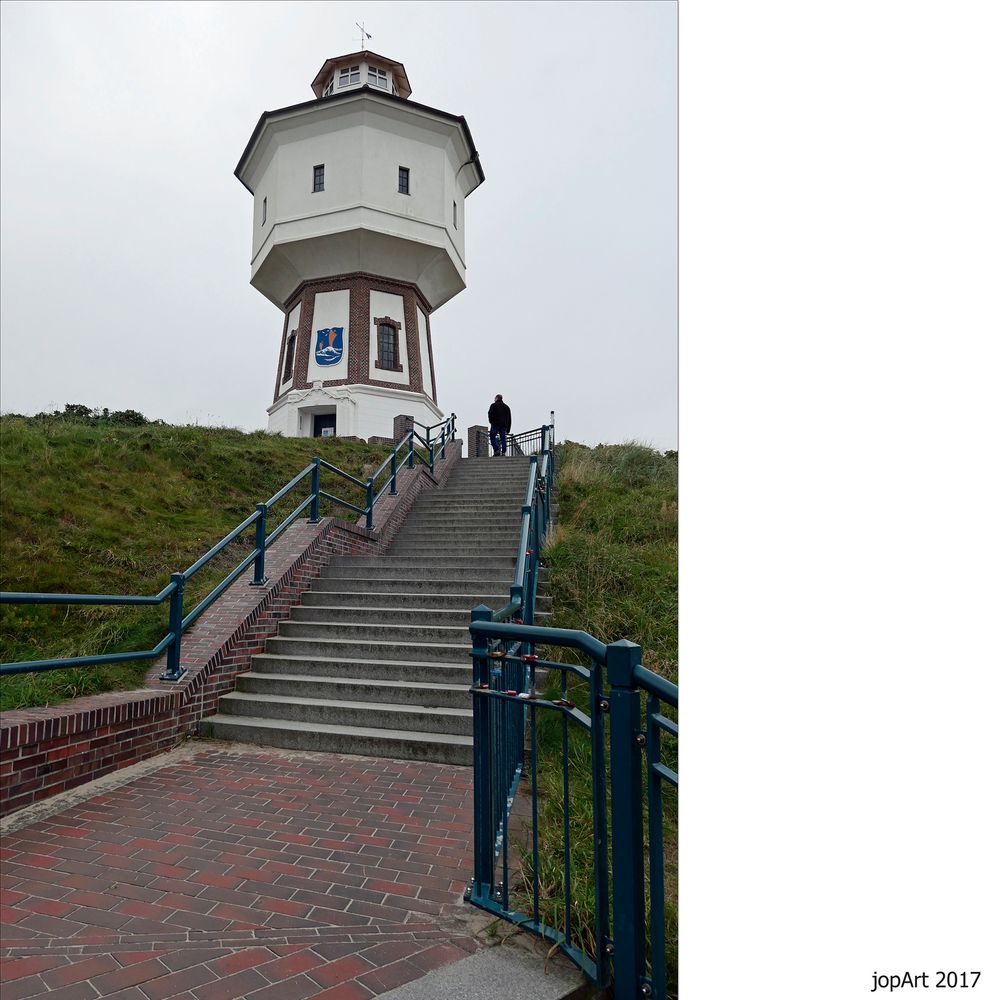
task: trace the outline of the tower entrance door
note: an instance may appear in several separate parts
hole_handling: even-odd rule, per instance
[[[336,412],[330,413],[314,414],[312,436],[316,437],[331,436],[336,436]]]

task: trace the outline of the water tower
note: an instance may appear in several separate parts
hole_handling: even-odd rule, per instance
[[[254,198],[251,284],[282,311],[284,319],[268,428],[287,436],[393,436],[393,417],[404,413],[427,425],[443,420],[435,385],[430,315],[465,287],[465,199],[485,178],[465,117],[414,102],[404,65],[366,50],[326,60],[311,84],[315,99],[262,114],[234,172]]]

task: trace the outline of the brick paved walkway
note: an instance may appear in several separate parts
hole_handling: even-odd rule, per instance
[[[0,978],[4,1000],[43,996],[48,1000],[166,1000],[225,1000],[246,997],[256,1000],[361,1000],[393,989],[477,949],[460,899],[470,870],[472,770],[440,765],[264,750],[205,742],[184,754],[163,756],[164,766],[5,836],[2,845]]]

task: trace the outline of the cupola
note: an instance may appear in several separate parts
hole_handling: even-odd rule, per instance
[[[411,90],[403,64],[366,50],[326,60],[311,85],[317,98],[328,97],[349,90],[367,86],[372,89],[405,99],[410,96]]]

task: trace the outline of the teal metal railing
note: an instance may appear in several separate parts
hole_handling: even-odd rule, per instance
[[[181,665],[181,640],[185,631],[252,565],[253,569],[252,586],[266,584],[266,551],[308,508],[310,524],[318,522],[321,499],[364,516],[366,530],[373,531],[375,507],[385,494],[397,494],[397,474],[403,465],[412,470],[419,461],[433,473],[435,464],[445,457],[447,446],[455,440],[456,418],[454,413],[438,424],[429,426],[415,423],[382,464],[367,480],[361,480],[317,457],[268,500],[257,505],[254,512],[182,572],[171,574],[170,583],[154,596],[65,594],[0,592],[0,604],[34,605],[158,606],[169,600],[169,623],[166,635],[151,649],[0,664],[0,676],[118,662],[155,659],[167,652],[167,665],[161,680],[178,682],[185,672]],[[191,610],[184,614],[184,593],[187,582],[252,526],[255,533],[253,550]],[[365,506],[360,506],[321,489],[321,475],[324,471],[365,491]],[[308,477],[310,493],[276,526],[268,531],[268,513]]]
[[[537,627],[533,622],[541,546],[550,522],[554,480],[553,425],[543,429],[541,465],[532,459],[527,501],[522,508],[522,534],[510,603],[496,612],[482,605],[472,611],[474,774],[474,875],[466,897],[475,905],[552,941],[596,983],[606,986],[613,973],[617,1000],[644,997],[666,1000],[666,966],[663,825],[663,786],[677,786],[677,773],[663,763],[661,737],[677,738],[677,724],[665,714],[663,706],[677,707],[677,686],[642,666],[640,648],[625,639],[607,646],[583,631]],[[562,788],[563,926],[551,926],[542,919],[540,906],[538,800],[538,711],[559,713],[562,732]],[[595,946],[591,955],[572,931],[569,741],[570,726],[590,734]],[[510,888],[510,817],[526,763],[525,736],[529,739],[532,886],[530,913],[512,907]],[[590,658],[590,667],[539,659],[536,650],[540,645],[576,649]],[[561,697],[548,701],[538,692],[537,671],[558,671]],[[570,700],[570,675],[585,683],[588,703],[582,708]],[[648,839],[649,877],[645,879],[645,843]],[[649,897],[648,929],[645,901]],[[607,803],[610,790],[610,830]]]
[[[640,647],[624,639],[606,646],[585,632],[490,621],[488,608],[475,608],[471,624],[473,668],[474,796],[474,874],[468,895],[470,902],[557,945],[590,979],[602,986],[614,978],[616,1000],[667,997],[663,829],[663,786],[677,787],[678,774],[663,762],[662,736],[677,738],[677,724],[664,713],[663,705],[678,707],[677,686],[642,666]],[[562,731],[562,889],[563,926],[552,926],[541,919],[538,796],[538,712],[558,712]],[[595,954],[589,954],[572,929],[570,811],[582,805],[571,803],[569,737],[571,725],[588,734],[590,746],[594,897]],[[510,816],[524,767],[526,732],[529,743],[530,846],[531,898],[530,913],[513,908],[510,889]],[[590,658],[590,667],[542,659],[534,652],[540,645],[577,649]],[[536,674],[541,670],[561,673],[560,698],[549,700],[539,695]],[[570,699],[569,675],[583,679],[588,701],[583,707]],[[643,725],[642,692],[646,702]],[[645,874],[648,842],[648,880]],[[647,893],[650,917],[646,921]]]

